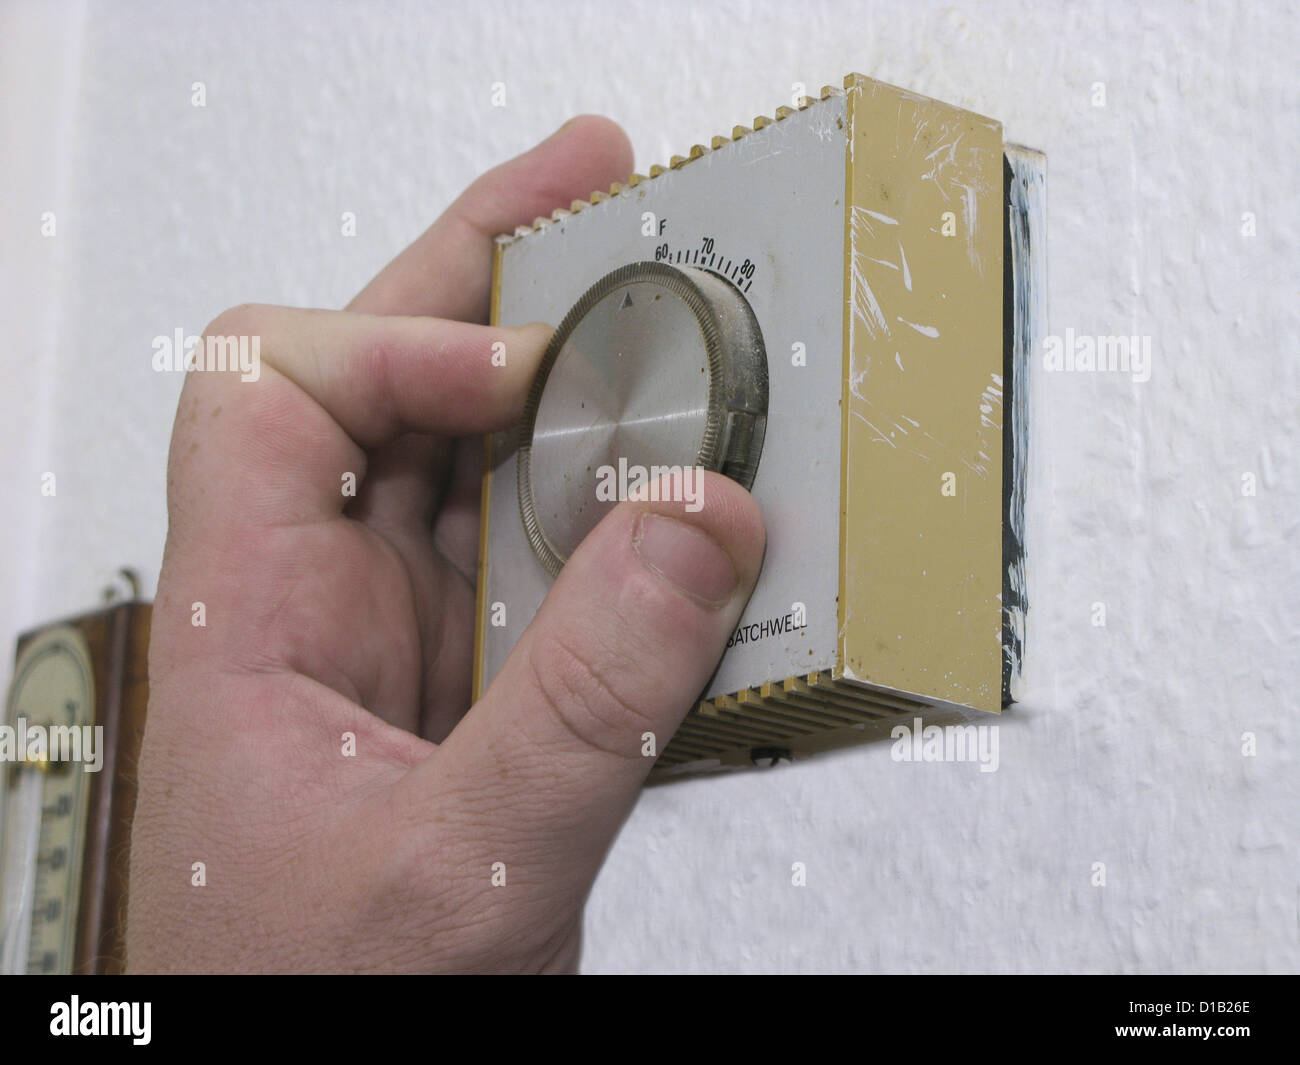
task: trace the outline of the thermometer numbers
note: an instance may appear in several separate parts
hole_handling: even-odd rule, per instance
[[[717,250],[715,238],[707,236],[702,238],[700,245],[675,249],[668,243],[661,243],[655,247],[655,261],[678,265],[693,266],[708,270],[728,279],[743,293],[747,293],[752,285],[757,267],[752,258],[728,255]]]

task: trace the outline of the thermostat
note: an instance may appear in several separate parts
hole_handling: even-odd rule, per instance
[[[799,757],[885,734],[900,721],[948,722],[998,712],[1013,699],[1021,669],[1025,609],[1022,538],[1026,450],[1028,353],[1042,335],[1045,159],[1038,153],[1006,144],[997,121],[857,75],[742,128],[495,240],[491,316],[493,324],[559,323],[534,382],[521,425],[488,439],[483,489],[474,687],[475,699],[498,672],[574,548],[622,494],[609,485],[610,472],[713,469],[750,489],[764,516],[768,546],[757,584],[714,676],[655,765],[659,774]]]

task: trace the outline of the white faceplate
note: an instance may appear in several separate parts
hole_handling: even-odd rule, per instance
[[[834,666],[836,645],[843,346],[846,110],[843,96],[833,96],[618,195],[505,244],[501,268],[498,321],[505,326],[543,320],[555,326],[585,291],[610,270],[629,262],[655,260],[707,268],[731,278],[745,294],[759,322],[768,354],[769,409],[763,453],[752,491],[766,521],[767,545],[764,568],[740,624],[745,636],[729,648],[703,696],[708,697]],[[487,686],[536,612],[552,581],[526,540],[517,500],[514,434],[494,436],[487,551],[482,683]],[[505,604],[505,626],[490,624],[495,603]],[[652,235],[643,235],[647,212],[653,212]],[[746,260],[753,266],[752,279],[740,272]],[[702,251],[711,237],[712,257]]]

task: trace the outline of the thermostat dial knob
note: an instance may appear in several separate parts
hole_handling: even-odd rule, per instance
[[[765,349],[757,320],[745,297],[727,280],[706,270],[640,261],[618,268],[593,284],[565,316],[549,344],[531,389],[520,433],[517,466],[520,513],[531,545],[545,568],[555,575],[586,535],[622,495],[610,487],[652,483],[656,471],[701,467],[727,475],[747,488],[752,486],[762,449],[768,404],[768,379]]]

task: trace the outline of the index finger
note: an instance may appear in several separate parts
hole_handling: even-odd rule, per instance
[[[443,320],[247,305],[222,314],[204,334],[217,340],[249,339],[261,356],[247,377],[213,371],[196,372],[182,389],[169,460],[169,495],[173,524],[181,516],[206,528],[286,525],[317,521],[341,513],[348,498],[341,490],[341,477],[351,477],[350,493],[365,480],[366,452],[410,432],[449,436],[481,433],[503,428],[518,418],[531,378],[551,333],[549,326],[490,327]]]
[[[614,121],[599,115],[582,115],[569,120],[557,132],[528,151],[484,173],[460,195],[439,219],[377,275],[349,305],[349,310],[372,314],[423,315],[486,323],[488,313],[493,238],[555,210],[629,177],[634,159],[628,137]]]

